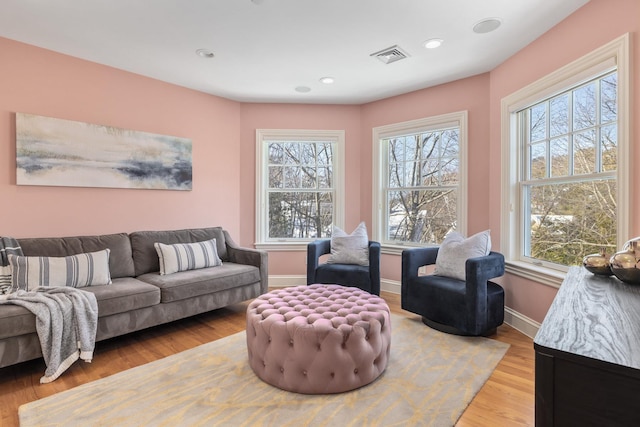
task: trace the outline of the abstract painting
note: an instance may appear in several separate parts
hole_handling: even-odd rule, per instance
[[[16,179],[18,185],[91,187],[153,189],[192,190],[192,145],[190,139],[162,135],[107,126],[21,113],[16,113],[16,146],[17,168]]]

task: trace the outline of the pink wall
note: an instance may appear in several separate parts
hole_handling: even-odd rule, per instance
[[[239,213],[240,172],[237,166],[240,158],[239,132],[240,126],[240,104],[137,75],[5,39],[0,38],[0,180],[0,198],[2,205],[0,234],[18,237],[98,234],[146,229],[163,229],[217,225],[223,225],[234,235],[239,235],[242,224]],[[22,112],[189,138],[193,141],[193,191],[182,191],[16,186],[15,171],[15,112]]]
[[[256,144],[255,135],[256,129],[302,129],[325,130],[345,130],[345,176],[346,180],[345,197],[346,202],[345,219],[345,226],[350,232],[362,219],[370,223],[370,209],[361,206],[362,185],[360,171],[365,160],[361,157],[366,150],[366,139],[364,142],[360,124],[360,106],[332,105],[285,104],[252,104],[248,103],[241,106],[241,120],[242,126],[240,134],[241,148],[240,176],[242,192],[240,196],[242,232],[241,240],[252,244],[255,240],[255,152]],[[269,275],[306,275],[306,247],[304,251],[288,252],[269,252]]]
[[[640,85],[637,84],[640,67],[640,46],[637,42],[637,34],[640,30],[640,3],[636,0],[592,0],[587,4],[525,48],[506,61],[490,73],[490,104],[491,114],[489,151],[490,191],[489,222],[495,242],[499,243],[500,217],[501,162],[500,107],[501,99],[590,52],[627,32],[632,33],[632,62],[633,66],[632,79],[635,83],[630,101],[637,106],[640,99]],[[555,289],[535,282],[508,274],[502,281],[506,291],[506,304],[513,309],[537,321],[542,321],[555,294]],[[632,212],[638,212],[640,208],[640,188],[637,174],[632,174],[634,180],[631,184],[633,205],[628,208]],[[631,121],[632,127],[631,145],[636,146],[634,136],[640,133],[640,109],[635,108]],[[633,219],[632,236],[640,234],[640,216],[635,215]],[[640,160],[640,150],[635,149],[631,165],[637,165]]]

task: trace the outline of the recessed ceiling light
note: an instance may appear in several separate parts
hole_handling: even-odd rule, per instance
[[[320,80],[321,83],[326,84],[331,84],[335,82],[335,79],[332,77],[326,76],[328,77],[322,77]]]
[[[210,51],[206,49],[197,49],[196,52],[197,55],[204,58],[213,58],[214,56],[214,54]]]
[[[296,91],[300,93],[306,93],[311,91],[311,88],[310,88],[306,86],[299,86],[295,88],[295,92]]]
[[[490,32],[496,30],[501,24],[501,20],[498,18],[487,18],[476,23],[473,27],[473,32],[481,34]]]
[[[441,46],[443,42],[443,40],[438,38],[431,38],[433,39],[426,40],[423,44],[424,47],[428,49],[433,49],[437,48]]]

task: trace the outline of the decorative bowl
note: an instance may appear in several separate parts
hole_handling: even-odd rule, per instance
[[[610,258],[606,254],[605,248],[601,248],[599,253],[593,254],[588,255],[583,258],[583,266],[590,272],[596,275],[611,276],[613,273],[610,267]]]
[[[640,285],[640,249],[638,245],[640,237],[637,237],[626,242],[622,251],[618,252],[611,257],[610,262],[610,267],[613,274],[620,280],[629,284]]]

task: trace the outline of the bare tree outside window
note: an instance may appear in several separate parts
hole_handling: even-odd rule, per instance
[[[384,190],[387,216],[386,241],[395,242],[408,242],[424,244],[436,244],[441,242],[447,233],[457,228],[457,212],[460,176],[459,172],[460,162],[459,128],[451,128],[394,137],[382,140],[386,149],[387,161],[386,182]]]
[[[524,240],[524,256],[562,265],[579,265],[585,255],[606,247],[609,253],[615,250],[617,234],[616,217],[617,208],[616,183],[617,157],[617,72],[612,72],[566,92],[532,106],[520,112],[519,116],[526,130],[524,155],[525,175],[522,181],[523,206],[530,221],[525,221]]]
[[[331,226],[333,222],[334,191],[333,172],[333,142],[303,141],[268,141],[268,163],[267,167],[268,181],[267,193],[268,215],[268,237],[276,239],[310,239],[330,236]]]

